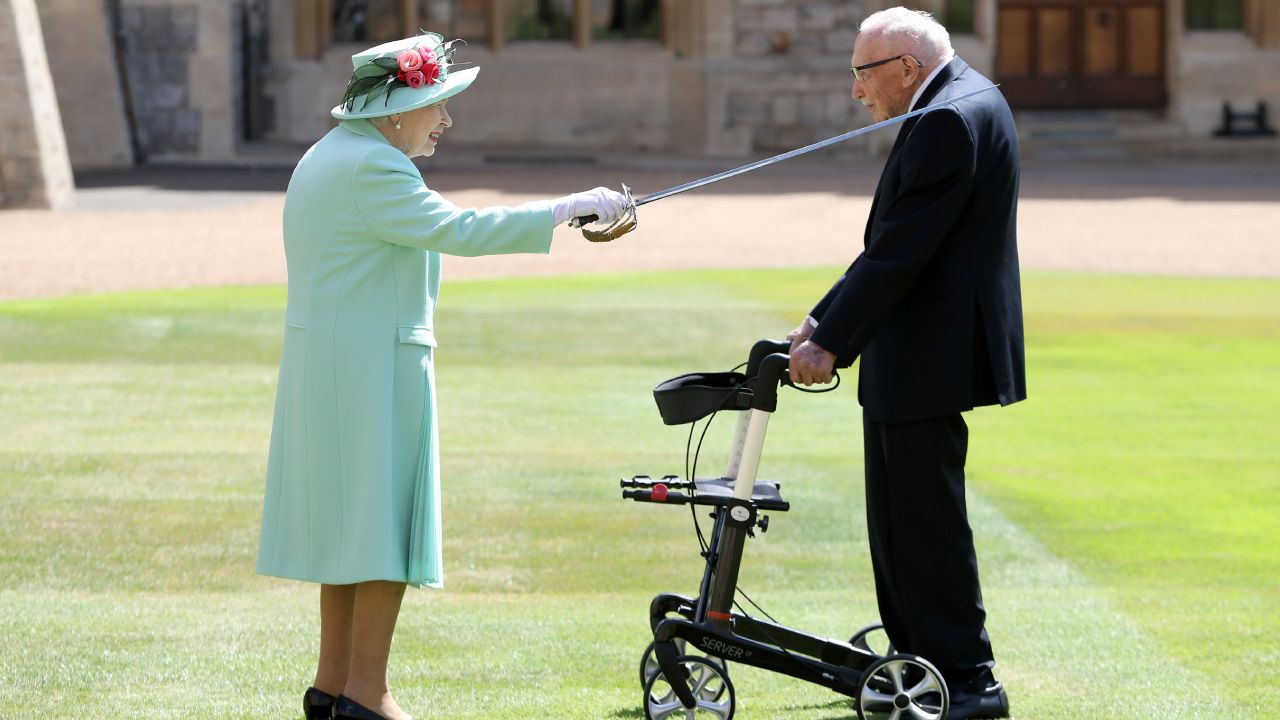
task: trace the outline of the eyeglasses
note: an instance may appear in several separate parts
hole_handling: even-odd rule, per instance
[[[908,54],[902,54],[897,56],[857,66],[851,67],[851,72],[854,78],[859,81],[866,81],[866,71],[872,68],[886,64],[900,59],[905,57],[910,58],[915,62],[917,67],[923,67],[923,63],[914,57]]]

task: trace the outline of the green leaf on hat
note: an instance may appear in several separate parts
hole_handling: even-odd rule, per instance
[[[385,76],[378,76],[376,77],[361,77],[353,78],[343,96],[342,103],[349,108],[354,104],[354,101],[358,96],[383,83]]]
[[[388,57],[376,57],[370,63],[389,71],[397,71],[399,68],[398,62],[396,58]]]
[[[355,78],[383,77],[387,74],[387,69],[375,63],[367,63],[355,69],[354,74]]]
[[[386,93],[389,102],[389,96],[392,86],[397,80],[393,77],[384,82],[380,82],[369,91],[365,96],[365,100],[360,109],[364,109],[375,99]]]

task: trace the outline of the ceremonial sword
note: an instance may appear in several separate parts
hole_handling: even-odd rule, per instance
[[[952,98],[809,145],[696,180],[678,185],[638,198],[631,198],[631,189],[624,184],[623,190],[628,202],[628,210],[615,223],[601,231],[590,230],[582,226],[596,221],[599,216],[593,215],[578,217],[571,222],[571,226],[581,228],[586,239],[598,242],[615,239],[635,228],[637,223],[635,209],[640,206],[809,153],[894,125],[989,90],[995,89],[999,85],[992,85]]]

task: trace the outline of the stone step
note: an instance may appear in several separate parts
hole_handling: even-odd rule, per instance
[[[1185,132],[1180,124],[1167,119],[1163,113],[1146,111],[1021,111],[1014,116],[1025,156],[1047,158],[1122,158],[1160,154],[1185,139]]]

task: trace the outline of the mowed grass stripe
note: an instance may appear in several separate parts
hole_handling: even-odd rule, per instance
[[[0,635],[21,639],[0,649],[0,667],[11,680],[0,698],[24,717],[292,717],[313,660],[314,589],[251,575],[283,297],[278,287],[130,295],[0,304],[0,491],[0,565],[14,581],[0,596]],[[400,699],[420,717],[640,717],[634,669],[644,644],[647,602],[656,591],[693,591],[699,569],[687,511],[617,501],[619,475],[681,471],[685,429],[661,427],[649,391],[655,382],[679,372],[728,368],[755,337],[781,334],[832,274],[822,270],[778,273],[699,273],[448,284],[439,320],[449,591],[410,594],[396,653]],[[1097,342],[1074,332],[1135,323],[1122,304],[1174,338],[1190,330],[1238,340],[1246,378],[1275,357],[1253,323],[1267,324],[1259,305],[1273,286],[1169,279],[1135,292],[1127,278],[1035,275],[1027,279],[1033,403],[973,414],[972,502],[1000,671],[1014,689],[1015,715],[1026,718],[1255,716],[1276,691],[1253,682],[1270,644],[1241,625],[1223,626],[1214,648],[1255,663],[1226,678],[1210,670],[1188,673],[1179,613],[1211,622],[1193,603],[1221,606],[1243,596],[1262,615],[1277,609],[1265,592],[1271,576],[1237,563],[1233,587],[1189,591],[1197,579],[1170,577],[1161,605],[1134,603],[1123,574],[1106,572],[1115,557],[1061,541],[1077,530],[1053,514],[1080,504],[1106,512],[1105,472],[1073,486],[1072,433],[1048,421],[1077,378],[1116,377],[1096,354]],[[862,519],[858,414],[850,383],[832,396],[786,395],[771,428],[762,474],[782,480],[794,508],[749,548],[742,585],[782,622],[840,638],[875,616]],[[737,676],[741,718],[851,718],[850,706],[828,691],[744,668]],[[1118,351],[1143,354],[1138,369],[1159,377],[1165,335],[1147,335]],[[701,470],[718,473],[732,422],[726,417],[709,432]],[[1269,557],[1248,529],[1217,551]],[[1257,412],[1257,399],[1235,394],[1208,415]],[[1233,458],[1253,447],[1247,435],[1224,447]],[[1026,531],[1000,517],[985,497],[993,496]],[[1152,512],[1178,498],[1148,492]],[[1187,328],[1185,302],[1204,307]],[[1191,429],[1207,420],[1191,412],[1182,421]]]
[[[1026,529],[1009,520],[984,496],[970,489],[968,500],[972,523],[977,530],[981,567],[984,573],[984,600],[989,612],[988,626],[997,656],[999,677],[1011,688],[1015,718],[1121,718],[1175,720],[1223,718],[1228,706],[1207,677],[1193,674],[1164,652],[1158,642],[1146,633],[1110,599],[1110,593],[1045,548]]]

